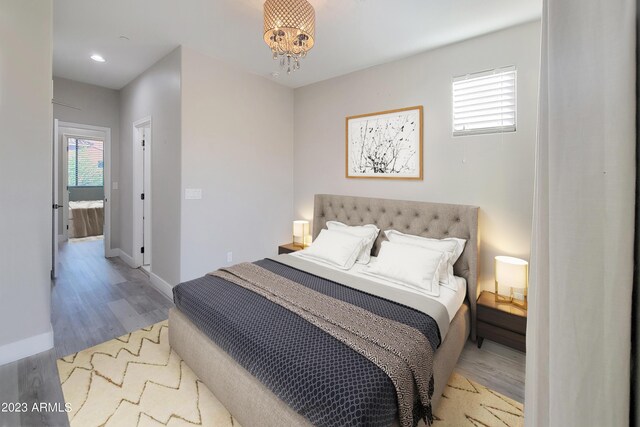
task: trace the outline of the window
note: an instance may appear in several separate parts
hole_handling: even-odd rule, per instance
[[[95,186],[100,187],[104,185],[103,174],[104,168],[103,145],[103,141],[99,140],[68,138],[68,187],[88,187]]]
[[[457,136],[490,133],[511,132],[516,130],[516,68],[512,66],[479,73],[470,74],[454,78],[452,86],[453,106],[453,135]]]

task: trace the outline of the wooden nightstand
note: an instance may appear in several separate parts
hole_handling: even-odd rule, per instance
[[[487,291],[483,291],[477,301],[477,344],[480,349],[484,338],[494,341],[524,352],[526,351],[526,334],[527,310],[508,303],[497,303],[495,300],[495,294]]]
[[[292,243],[287,243],[289,244],[284,244],[279,246],[278,249],[278,254],[286,254],[298,251],[303,249],[303,248],[299,246]]]

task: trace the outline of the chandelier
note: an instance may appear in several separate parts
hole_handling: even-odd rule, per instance
[[[266,0],[264,4],[264,40],[271,50],[274,61],[279,59],[282,70],[286,69],[288,74],[300,68],[300,61],[314,45],[315,25],[315,12],[313,7],[307,0]]]

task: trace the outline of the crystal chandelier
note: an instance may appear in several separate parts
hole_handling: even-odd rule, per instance
[[[315,12],[313,7],[307,0],[266,0],[264,4],[264,40],[272,51],[273,59],[279,60],[282,70],[286,69],[288,74],[300,68],[300,61],[314,45],[315,25]]]

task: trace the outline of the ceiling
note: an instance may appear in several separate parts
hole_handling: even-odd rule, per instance
[[[541,13],[541,0],[309,0],[316,9],[316,44],[302,63],[302,69],[290,75],[281,72],[276,78],[270,73],[280,70],[262,39],[262,0],[54,0],[54,17],[53,74],[57,76],[115,89],[120,89],[154,63],[179,45],[186,46],[236,66],[249,72],[267,77],[287,86],[298,87],[421,52],[426,50],[537,19]],[[108,62],[98,63],[88,58],[95,53],[102,55]]]

